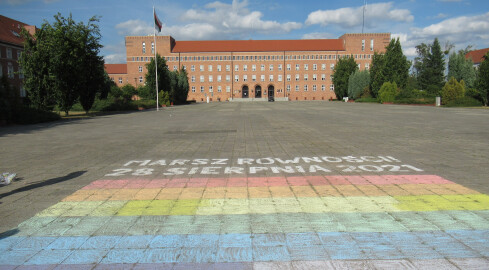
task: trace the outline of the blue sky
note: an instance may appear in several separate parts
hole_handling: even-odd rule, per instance
[[[23,22],[40,27],[44,21],[53,22],[53,15],[58,12],[67,17],[71,12],[75,20],[85,22],[94,15],[101,16],[99,25],[103,36],[101,42],[104,47],[101,52],[107,63],[121,63],[125,61],[124,37],[128,35],[147,35],[153,33],[152,7],[155,6],[157,14],[163,24],[162,35],[171,35],[177,40],[275,39],[336,38],[345,33],[362,33],[362,15],[364,0],[323,1],[295,0],[235,0],[207,1],[185,0],[141,0],[137,1],[119,0],[0,0],[0,14]],[[412,58],[415,54],[415,46],[421,43],[430,43],[438,36],[443,48],[446,42],[454,43],[456,51],[470,45],[477,49],[489,47],[489,0],[400,0],[398,1],[367,1],[365,16],[365,32],[389,32],[394,37],[400,37],[405,54]]]

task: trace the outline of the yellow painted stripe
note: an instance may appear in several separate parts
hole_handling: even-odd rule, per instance
[[[151,215],[219,215],[252,214],[293,213],[363,212],[383,212],[416,211],[468,210],[489,210],[489,196],[484,194],[470,194],[466,195],[431,195],[409,196],[345,197],[298,197],[276,198],[228,199],[195,199],[173,200],[143,200],[121,201],[93,201],[71,202],[61,202],[41,212],[36,216],[80,216],[115,215],[128,216]]]
[[[196,188],[168,188],[146,189],[81,189],[62,200],[65,201],[100,201],[111,200],[115,201],[124,200],[153,200],[196,199],[225,199],[269,198],[304,197],[338,197],[361,196],[402,196],[425,195],[450,195],[473,194],[480,194],[476,191],[457,184],[403,184],[401,185],[329,185],[307,186],[283,186],[261,187],[218,187]]]

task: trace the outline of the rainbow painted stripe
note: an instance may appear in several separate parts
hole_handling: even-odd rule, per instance
[[[15,236],[0,239],[0,266],[33,265],[43,266],[60,264],[64,266],[102,264],[109,267],[122,263],[134,264],[135,268],[146,268],[158,263],[160,267],[167,266],[198,267],[211,264],[218,268],[250,268],[272,262],[306,266],[314,264],[323,267],[351,260],[365,260],[375,263],[388,261],[414,264],[417,268],[424,262],[440,259],[479,259],[484,263],[489,254],[489,196],[434,175],[368,175],[364,176],[335,176],[155,179],[97,180],[19,225]]]

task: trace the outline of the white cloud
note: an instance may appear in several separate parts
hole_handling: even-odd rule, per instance
[[[251,33],[268,34],[274,34],[287,33],[291,31],[302,27],[302,23],[292,22],[280,22],[263,19],[264,15],[261,11],[250,11],[246,0],[242,1],[234,0],[231,4],[223,3],[218,1],[207,4],[201,9],[192,8],[186,11],[180,16],[179,21],[186,22],[186,24],[180,25],[163,25],[162,34],[167,35],[171,35],[178,40],[228,39],[239,38],[247,38]],[[117,25],[116,28],[121,35],[145,35],[153,33],[152,26],[145,22],[138,20],[130,20]]]
[[[319,24],[323,26],[332,25],[338,25],[344,28],[350,28],[350,27],[362,25],[363,17],[363,6],[358,7],[350,7],[333,10],[318,10],[309,14],[305,24],[311,25],[314,24]],[[368,27],[373,27],[378,23],[387,21],[404,22],[412,22],[414,18],[410,11],[406,9],[393,9],[393,2],[388,2],[384,3],[378,3],[367,5],[365,13],[365,21]]]
[[[303,34],[302,39],[335,39],[338,37],[330,33],[322,32],[314,32],[312,33]]]

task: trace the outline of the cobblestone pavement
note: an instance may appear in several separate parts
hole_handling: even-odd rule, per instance
[[[0,171],[16,172],[19,178],[9,186],[0,187],[0,269],[430,269],[489,269],[489,110],[327,102],[276,102],[272,103],[222,103],[198,104],[147,111],[27,126],[4,127],[0,129]]]

